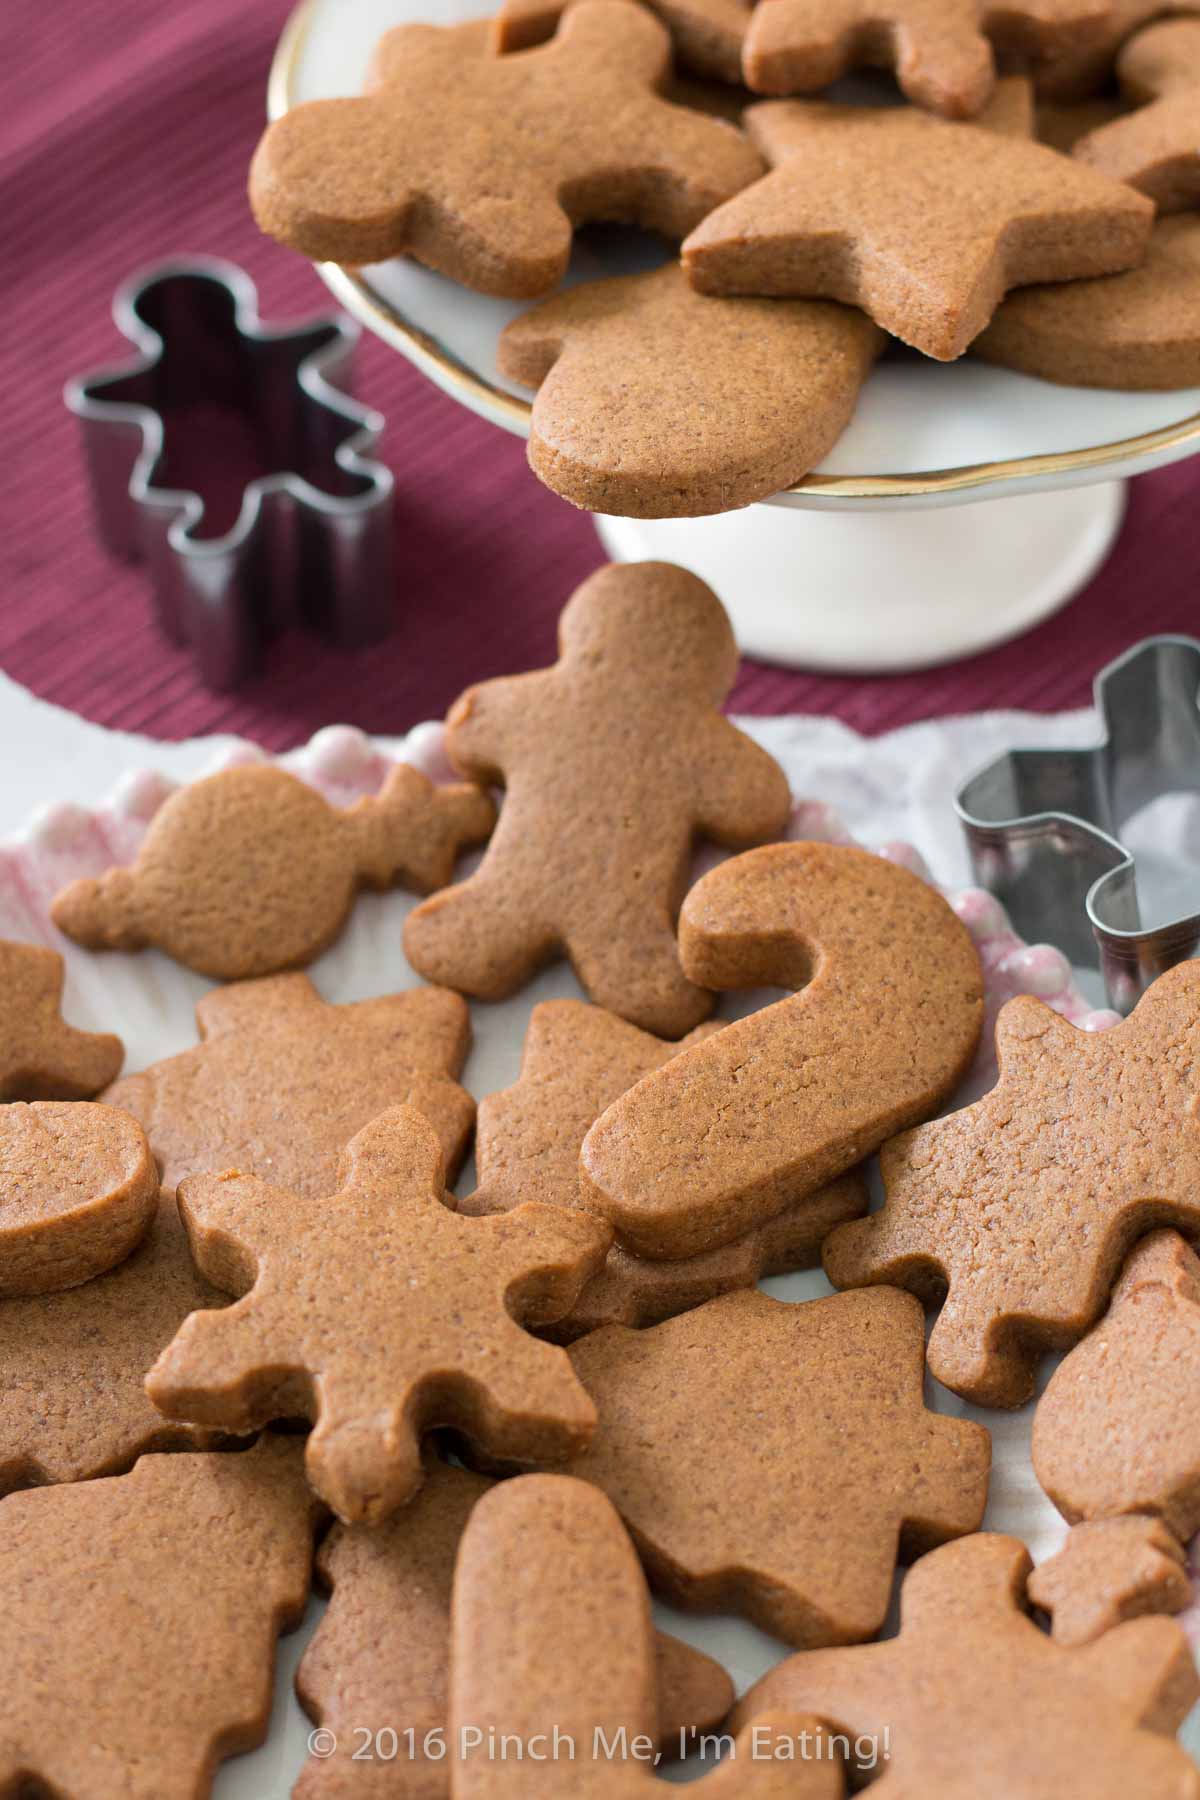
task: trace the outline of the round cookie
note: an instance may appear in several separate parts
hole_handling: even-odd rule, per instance
[[[87,1103],[34,1102],[0,1106],[0,1299],[38,1295],[76,1286],[114,1267],[134,1250],[151,1223],[158,1201],[158,1172],[141,1126],[116,1108]]]

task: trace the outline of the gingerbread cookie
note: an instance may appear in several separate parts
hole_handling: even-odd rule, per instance
[[[304,974],[286,974],[208,992],[195,1008],[201,1044],[116,1083],[103,1098],[128,1111],[143,1125],[170,1189],[188,1175],[232,1167],[257,1174],[309,1199],[334,1191],[343,1147],[364,1125],[392,1106],[411,1103],[425,1115],[439,1137],[451,1182],[461,1164],[473,1121],[474,1103],[457,1081],[471,1040],[467,1005],[456,995],[427,987],[344,1005],[326,1004]]]
[[[493,1485],[484,1477],[435,1461],[417,1498],[380,1526],[335,1526],[318,1552],[318,1571],[333,1594],[330,1605],[297,1671],[297,1692],[308,1715],[331,1730],[338,1744],[333,1756],[311,1759],[293,1793],[297,1800],[443,1800],[451,1791],[445,1756],[451,1590],[457,1548],[473,1507]],[[733,1704],[733,1685],[721,1666],[680,1640],[658,1632],[655,1639],[659,1748],[669,1758],[696,1733],[715,1729]],[[364,1721],[403,1721],[405,1735],[398,1760],[378,1761],[362,1757]],[[412,1731],[415,1756],[407,1755],[407,1732]]]
[[[476,875],[422,903],[405,921],[404,943],[410,962],[424,975],[481,998],[500,999],[515,991],[545,962],[565,953],[589,997],[644,1029],[676,1038],[708,1015],[713,996],[684,977],[675,940],[674,920],[689,876],[693,839],[700,834],[732,849],[769,839],[784,830],[791,805],[787,781],[780,766],[717,711],[737,672],[737,650],[727,616],[713,592],[695,576],[671,565],[651,562],[603,567],[576,590],[559,620],[560,661],[553,667],[468,689],[448,714],[447,748],[456,768],[507,790],[499,823]]]
[[[613,1101],[688,1045],[710,1035],[718,1026],[702,1027],[678,1044],[664,1042],[591,1005],[564,999],[534,1006],[524,1042],[520,1078],[515,1085],[480,1102],[476,1143],[477,1189],[459,1204],[459,1213],[482,1217],[511,1210],[529,1199],[573,1210],[580,1209],[579,1150],[590,1126]],[[762,1277],[818,1263],[822,1240],[834,1224],[867,1211],[867,1191],[863,1176],[856,1170],[720,1249],[668,1262],[643,1260],[614,1245],[602,1270],[587,1283],[569,1315],[546,1330],[557,1341],[569,1341],[604,1324],[651,1325],[732,1289],[752,1286]]]
[[[218,1435],[195,1426],[168,1423],[145,1397],[144,1372],[191,1312],[225,1305],[224,1297],[204,1280],[194,1267],[173,1197],[163,1196],[145,1237],[131,1255],[108,1272],[79,1287],[46,1296],[0,1303],[0,1495],[22,1486],[77,1482],[126,1472],[144,1452],[210,1447]]]
[[[876,1644],[798,1654],[776,1666],[741,1698],[727,1728],[738,1730],[766,1711],[783,1707],[814,1713],[836,1732],[880,1745],[888,1731],[889,1764],[878,1794],[975,1800],[984,1795],[1011,1800],[1059,1800],[1068,1795],[1107,1800],[1198,1800],[1200,1772],[1182,1749],[1169,1740],[1200,1693],[1200,1684],[1184,1634],[1172,1620],[1139,1619],[1119,1626],[1085,1651],[1066,1650],[1039,1630],[1023,1608],[1030,1558],[1024,1545],[1012,1537],[984,1533],[941,1548],[919,1562],[902,1584],[900,1637]]]
[[[1157,1231],[1134,1246],[1114,1291],[1108,1313],[1055,1371],[1035,1413],[1031,1453],[1038,1480],[1070,1522],[1128,1513],[1160,1515],[1183,1543],[1200,1528],[1200,1452],[1190,1408],[1181,1397],[1200,1391],[1200,1258],[1176,1232]],[[1188,1177],[1190,1144],[1179,1142],[1180,1180]],[[1161,1126],[1164,1159],[1176,1128]]]
[[[570,1360],[600,1414],[595,1438],[569,1470],[603,1488],[624,1519],[657,1590],[687,1611],[737,1611],[782,1640],[799,1646],[851,1642],[874,1635],[886,1616],[898,1552],[914,1555],[950,1537],[978,1530],[986,1501],[991,1443],[983,1426],[926,1412],[923,1401],[924,1339],[920,1305],[899,1291],[870,1291],[787,1305],[756,1291],[732,1293],[646,1331],[607,1327],[573,1345]]]
[[[883,1210],[835,1229],[824,1245],[825,1272],[838,1288],[893,1281],[931,1302],[946,1297],[929,1342],[929,1368],[946,1386],[981,1405],[1018,1407],[1032,1395],[1041,1351],[1074,1344],[1101,1314],[1129,1244],[1148,1223],[1170,1220],[1200,1230],[1200,1085],[1189,1058],[1200,1053],[1200,962],[1183,962],[1155,980],[1128,1019],[1102,1033],[1079,1030],[1032,996],[1019,996],[1002,1007],[996,1026],[998,1084],[978,1103],[891,1140],[880,1155],[886,1198]],[[1146,1510],[1132,1495],[1127,1509]]]
[[[11,1495],[0,1504],[0,1655],[7,1685],[0,1745],[0,1793],[14,1796],[34,1791],[99,1800],[200,1800],[222,1759],[260,1744],[268,1731],[277,1636],[298,1624],[308,1596],[314,1511],[295,1440],[266,1440],[244,1453],[144,1457],[128,1476]]]
[[[222,981],[264,975],[311,962],[340,934],[360,885],[383,889],[399,882],[425,893],[449,881],[460,849],[486,840],[496,816],[489,797],[474,786],[436,787],[415,768],[398,763],[377,798],[365,798],[341,812],[299,778],[271,765],[230,768],[177,791],[156,814],[133,866],[74,882],[54,899],[52,919],[66,935],[90,948],[136,950],[153,944],[189,968]]]
[[[1172,213],[1200,206],[1200,30],[1200,19],[1189,18],[1159,22],[1138,33],[1123,47],[1116,65],[1124,95],[1139,106],[1137,111],[1084,136],[1075,146],[1073,156],[1115,178],[1130,183],[1154,201],[1160,213]]]
[[[79,1031],[63,1022],[60,1011],[64,981],[64,964],[61,955],[42,946],[0,940],[0,1102],[90,1099],[117,1077],[124,1057],[124,1046],[117,1036]]]
[[[530,466],[548,487],[575,505],[606,514],[654,518],[711,514],[751,504],[795,483],[824,458],[849,421],[862,383],[885,344],[884,336],[862,313],[827,302],[712,298],[693,291],[676,262],[651,272],[576,286],[510,323],[500,338],[499,367],[509,378],[536,389],[528,451]]]
[[[656,1778],[655,1654],[648,1596],[636,1554],[611,1505],[596,1490],[561,1476],[528,1476],[501,1484],[477,1504],[464,1533],[456,1567],[452,1602],[450,1728],[452,1794],[456,1800],[649,1800],[661,1791]],[[812,1721],[779,1716],[760,1724],[760,1734],[791,1739],[792,1756],[769,1755],[747,1734],[734,1753],[696,1791],[708,1800],[841,1800],[840,1767],[828,1756],[800,1761],[801,1732],[813,1743]],[[492,1741],[521,1745],[526,1754],[503,1757],[491,1752]]]
[[[971,350],[984,360],[1058,382],[1133,391],[1167,389],[1200,384],[1200,216],[1185,214],[1159,220],[1155,225],[1144,264],[1134,270],[1093,280],[1027,288],[1009,296]]]
[[[811,1195],[862,1159],[904,1124],[936,1112],[970,1066],[982,1027],[983,985],[977,954],[965,929],[937,891],[908,870],[859,848],[819,843],[785,843],[753,851],[710,872],[691,890],[680,916],[680,951],[685,973],[709,989],[785,985],[802,991],[740,1020],[680,1054],[608,1108],[586,1136],[581,1159],[581,1187],[588,1204],[611,1220],[624,1246],[651,1258],[678,1258],[729,1242]]]
[[[648,0],[648,7],[668,29],[677,64],[693,74],[727,84],[742,83],[742,48],[753,0]],[[503,0],[493,23],[492,45],[500,54],[539,45],[554,34],[568,0]]]
[[[868,107],[780,101],[747,109],[746,126],[773,172],[707,217],[683,244],[683,266],[701,293],[823,297],[859,305],[886,330],[937,360],[954,360],[982,330],[1009,288],[1108,274],[1137,265],[1145,253],[1154,211],[1144,198],[1092,168],[1015,135],[943,120],[911,107]]]
[[[517,1321],[542,1324],[564,1314],[608,1251],[610,1235],[599,1221],[534,1204],[493,1220],[460,1220],[444,1190],[441,1150],[430,1126],[413,1107],[396,1107],[360,1132],[348,1146],[345,1184],[333,1197],[304,1198],[235,1172],[190,1178],[179,1190],[180,1207],[197,1266],[219,1289],[244,1297],[233,1308],[190,1316],[146,1377],[147,1394],[167,1417],[240,1432],[301,1413],[315,1420],[305,1453],[310,1482],[342,1520],[381,1520],[412,1497],[422,1481],[419,1441],[423,1430],[453,1425],[494,1454],[526,1461],[564,1459],[589,1441],[595,1413],[562,1352],[527,1335]]]
[[[750,17],[742,65],[748,86],[761,94],[786,95],[821,90],[855,67],[870,65],[893,69],[902,92],[915,104],[955,120],[978,116],[993,92],[996,78],[993,46],[1022,62],[1084,46],[1098,39],[1108,14],[1107,0],[1022,0],[1015,6],[989,0],[835,0],[832,6],[817,0],[762,0]]]
[[[762,172],[758,157],[735,127],[669,103],[659,92],[670,70],[670,39],[661,22],[623,0],[585,0],[565,13],[553,42],[508,57],[480,56],[470,42],[436,26],[408,25],[391,34],[384,80],[366,97],[315,101],[293,109],[269,127],[254,158],[249,187],[256,218],[264,231],[317,260],[374,262],[405,253],[481,292],[531,298],[552,290],[566,271],[574,226],[588,219],[621,219],[679,240],[710,211]]]
[[[1066,49],[1030,60],[1029,67],[1038,95],[1051,102],[1072,105],[1092,102],[1110,86],[1117,52],[1128,37],[1143,24],[1163,14],[1188,11],[1191,0],[1110,0],[1105,23],[1097,37],[1090,36],[1087,48]]]
[[[131,1117],[113,1108],[85,1103],[37,1102],[0,1106],[0,1300],[44,1294],[85,1283],[125,1259],[144,1235],[158,1206],[158,1173],[143,1131]]]
[[[1051,1616],[1053,1640],[1069,1648],[1091,1642],[1125,1620],[1151,1614],[1179,1613],[1193,1601],[1183,1548],[1161,1520],[1136,1514],[1082,1523],[1072,1529],[1061,1551],[1033,1571],[1026,1586],[1030,1601]]]

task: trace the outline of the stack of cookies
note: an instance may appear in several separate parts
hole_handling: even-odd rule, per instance
[[[198,1003],[199,1043],[120,1080],[121,1044],[63,1022],[61,959],[33,945],[0,945],[0,1565],[7,1708],[0,1730],[0,1794],[46,1791],[80,1800],[195,1800],[222,1758],[263,1739],[277,1638],[304,1610],[314,1559],[333,1600],[298,1669],[298,1695],[318,1726],[297,1795],[489,1800],[646,1795],[664,1755],[717,1758],[713,1795],[838,1800],[846,1777],[884,1768],[895,1795],[1199,1800],[1200,1773],[1171,1739],[1200,1686],[1176,1613],[1191,1601],[1184,1545],[1200,1525],[1200,1473],[1192,1417],[1200,1352],[1200,964],[1163,975],[1127,1022],[1089,1035],[1028,996],[999,1013],[1000,1082],[980,1102],[947,1114],[984,1029],[983,975],[968,931],[936,888],[897,863],[850,846],[787,840],[791,798],[782,769],[720,713],[737,664],[732,632],[716,596],[686,571],[648,563],[601,569],[568,602],[555,666],[469,689],[446,721],[453,786],[396,768],[376,795],[342,811],[272,766],[231,769],[176,792],[154,817],[134,863],[64,889],[53,909],[63,933],[96,953],[153,947],[223,982]],[[981,1408],[1017,1408],[1032,1396],[1044,1352],[1074,1345],[1037,1409],[1033,1468],[1074,1528],[1061,1554],[1035,1571],[1017,1540],[981,1530],[990,1480],[989,1428],[926,1405],[926,1371]],[[329,1005],[302,969],[344,926],[360,887],[428,890],[403,923],[409,963],[430,985]],[[518,1081],[480,1102],[471,1190],[454,1197],[476,1111],[461,1083],[472,1004],[504,998],[565,957],[582,995],[532,1007]],[[737,1702],[726,1670],[651,1625],[650,1590],[687,1612],[740,1615],[793,1651]],[[837,1292],[787,1305],[759,1290],[760,1276],[822,1264]],[[785,996],[723,1026],[710,1019],[717,992],[769,986]],[[881,1642],[898,1564],[907,1563],[900,1635]],[[697,839],[734,852],[688,888]],[[885,1202],[868,1213],[867,1166],[878,1151]],[[451,885],[457,854],[483,843],[475,871]]]
[[[961,0],[651,0],[508,0],[495,19],[451,27],[401,26],[379,44],[365,97],[302,104],[269,127],[252,164],[251,200],[263,229],[311,257],[359,264],[405,254],[484,294],[544,300],[502,332],[500,371],[536,390],[528,457],[540,479],[570,502],[598,512],[655,518],[721,512],[770,496],[820,463],[847,424],[871,367],[895,340],[941,362],[970,354],[1053,381],[1127,389],[1170,389],[1200,382],[1200,11],[1155,0],[1021,0],[1005,8]],[[681,246],[678,259],[646,273],[579,285],[558,294],[577,225],[623,220]],[[807,97],[861,68],[892,70],[894,87],[850,103]]]

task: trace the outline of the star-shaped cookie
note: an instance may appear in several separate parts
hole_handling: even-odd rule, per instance
[[[450,1611],[454,1565],[462,1535],[475,1504],[495,1485],[487,1478],[442,1462],[434,1462],[418,1497],[382,1525],[335,1525],[318,1550],[318,1570],[333,1597],[296,1674],[297,1692],[309,1716],[332,1732],[338,1746],[332,1755],[311,1758],[293,1792],[298,1800],[449,1800],[452,1776],[440,1749],[445,1740],[449,1671]],[[677,1638],[655,1634],[659,1744],[668,1758],[697,1733],[717,1728],[733,1701],[733,1685],[721,1666]],[[362,1747],[359,1720],[401,1720],[414,1734],[417,1756],[383,1761],[354,1755]]]
[[[1090,1643],[1124,1620],[1152,1614],[1175,1614],[1190,1606],[1193,1596],[1182,1546],[1162,1521],[1141,1513],[1082,1522],[1071,1530],[1060,1552],[1035,1568],[1026,1585],[1030,1601],[1051,1616],[1053,1639],[1066,1647]]]
[[[751,136],[773,167],[770,174],[709,215],[683,244],[683,262],[692,284],[704,293],[823,297],[861,306],[884,329],[939,361],[958,358],[984,327],[1008,289],[1026,284],[1103,275],[1134,267],[1144,256],[1153,218],[1151,203],[1122,184],[1030,140],[968,124],[944,121],[913,107],[871,107],[780,101],[748,108],[744,118]]]
[[[1018,1406],[1031,1396],[1041,1353],[1075,1343],[1101,1314],[1130,1243],[1151,1224],[1169,1222],[1200,1231],[1200,962],[1187,961],[1157,978],[1128,1019],[1109,1030],[1091,1033],[1075,1028],[1032,995],[1005,1004],[995,1027],[1000,1080],[978,1103],[895,1137],[880,1153],[886,1198],[883,1210],[835,1229],[824,1246],[825,1271],[839,1288],[884,1281],[907,1287],[928,1301],[946,1297],[929,1342],[930,1371],[954,1391],[982,1405]]]
[[[374,91],[362,98],[322,100],[297,107],[270,126],[253,160],[249,192],[261,228],[312,258],[371,263],[404,253],[484,293],[533,297],[554,288],[566,270],[574,225],[589,219],[621,219],[679,240],[715,206],[757,177],[762,163],[734,126],[669,103],[658,91],[670,73],[670,39],[662,23],[624,0],[584,0],[566,13],[552,42],[509,56],[480,56],[472,41],[436,26],[410,25],[392,33]]]
[[[195,1008],[201,1044],[118,1082],[103,1095],[107,1103],[128,1110],[144,1127],[169,1189],[190,1174],[238,1166],[308,1198],[334,1191],[342,1150],[356,1132],[386,1109],[405,1102],[420,1108],[439,1136],[451,1181],[460,1165],[473,1121],[474,1104],[455,1078],[463,1067],[470,1039],[468,1010],[459,995],[427,987],[344,1005],[326,1004],[307,977],[297,972],[209,991]]]
[[[534,401],[528,454],[531,468],[547,486],[574,504],[602,513],[639,517],[678,517],[722,512],[768,497],[798,480],[825,457],[851,417],[862,384],[886,340],[864,313],[828,302],[715,298],[693,291],[676,262],[655,271],[573,287],[512,322],[499,339],[499,367],[508,377],[539,390]]]
[[[61,1007],[65,971],[62,956],[46,947],[0,939],[0,1102],[89,1099],[110,1083],[120,1070],[125,1050],[118,1036],[78,1031],[62,1020]]]
[[[743,73],[748,86],[760,93],[780,96],[821,90],[856,66],[871,65],[894,69],[901,90],[914,103],[950,118],[973,118],[985,105],[995,86],[995,48],[1020,61],[1054,56],[1070,49],[1084,48],[1099,36],[1109,12],[1108,0],[1018,0],[1016,5],[998,0],[831,0],[761,0],[750,18],[743,51]]]
[[[1096,169],[1131,184],[1154,201],[1161,214],[1196,208],[1200,203],[1200,31],[1200,19],[1184,18],[1159,22],[1136,34],[1119,53],[1117,70],[1125,97],[1139,104],[1136,112],[1095,129],[1077,142],[1072,154]]]
[[[190,1800],[207,1793],[218,1761],[263,1742],[269,1721],[277,1636],[298,1624],[308,1597],[316,1507],[305,1485],[297,1440],[268,1439],[241,1453],[147,1456],[123,1477],[16,1493],[0,1502],[0,1657],[7,1685],[0,1735],[0,1793],[14,1796],[35,1791],[92,1800]]]
[[[1182,1397],[1200,1393],[1200,1257],[1178,1233],[1162,1229],[1139,1241],[1128,1257],[1106,1314],[1055,1370],[1035,1414],[1032,1443],[1033,1468],[1046,1492],[1069,1520],[1093,1520],[1120,1514],[1145,1513],[1161,1517],[1180,1541],[1186,1543],[1200,1527],[1200,1453],[1192,1410]],[[1180,1143],[1179,1179],[1187,1179],[1192,1146]],[[1169,1158],[1170,1130],[1162,1154]]]
[[[260,976],[313,961],[341,932],[360,886],[381,889],[400,883],[425,894],[449,881],[461,849],[485,840],[496,820],[490,797],[473,785],[436,786],[412,766],[396,764],[379,792],[342,811],[286,769],[268,765],[229,768],[176,791],[155,815],[133,865],[73,882],[54,899],[51,917],[64,934],[91,948],[137,949],[156,944],[183,965],[221,981]],[[297,880],[297,858],[303,859],[303,880]]]
[[[610,1503],[592,1487],[560,1476],[528,1476],[501,1484],[477,1504],[465,1529],[456,1565],[452,1604],[449,1742],[454,1800],[652,1800],[663,1791],[656,1777],[656,1657],[646,1585],[633,1547]],[[829,1746],[814,1753],[814,1721],[778,1714],[758,1724],[694,1791],[706,1800],[841,1800],[841,1769]],[[504,1743],[523,1746],[527,1754],[501,1756],[491,1747]]]
[[[689,1610],[741,1612],[762,1628],[796,1646],[854,1642],[874,1635],[885,1618],[897,1558],[978,1528],[986,1501],[991,1443],[984,1427],[924,1410],[924,1340],[921,1310],[909,1295],[879,1289],[788,1305],[755,1291],[731,1293],[646,1331],[608,1326],[573,1345],[570,1360],[600,1413],[595,1438],[569,1469],[605,1490],[629,1528],[654,1585],[668,1600]]]
[[[571,999],[535,1005],[524,1040],[520,1078],[512,1087],[486,1097],[479,1106],[475,1153],[479,1185],[459,1206],[460,1213],[481,1217],[509,1211],[530,1199],[575,1211],[580,1208],[579,1149],[592,1123],[614,1101],[654,1069],[721,1027],[703,1026],[678,1043],[663,1041],[596,1007]],[[732,1289],[753,1286],[762,1276],[810,1266],[819,1259],[821,1243],[833,1225],[866,1211],[868,1194],[862,1175],[853,1171],[724,1247],[669,1261],[646,1261],[614,1245],[601,1271],[588,1282],[568,1316],[547,1329],[548,1336],[564,1342],[611,1322],[644,1328]]]
[[[193,1264],[173,1196],[162,1196],[151,1227],[134,1252],[113,1269],[79,1287],[53,1294],[0,1303],[0,1495],[20,1486],[79,1482],[124,1472],[147,1451],[204,1448],[216,1441],[216,1433],[191,1425],[168,1422],[146,1399],[144,1372],[191,1312],[223,1306],[225,1298],[200,1275]]]
[[[407,1105],[382,1115],[358,1134],[347,1148],[347,1175],[339,1192],[315,1198],[285,1192],[236,1171],[188,1179],[179,1189],[179,1202],[196,1265],[216,1286],[243,1298],[231,1308],[191,1315],[146,1377],[147,1394],[167,1417],[242,1432],[297,1414],[313,1419],[305,1461],[313,1487],[342,1519],[380,1521],[416,1494],[422,1479],[420,1439],[425,1430],[450,1425],[480,1444],[486,1453],[527,1462],[563,1460],[588,1442],[596,1417],[562,1350],[536,1340],[517,1323],[544,1324],[568,1311],[583,1283],[602,1263],[612,1236],[598,1220],[534,1204],[489,1221],[457,1218],[444,1191],[442,1154],[430,1125]]]
[[[1173,1621],[1157,1617],[1126,1622],[1086,1648],[1067,1650],[1039,1630],[1027,1615],[1023,1595],[1031,1561],[1023,1543],[1006,1535],[980,1534],[940,1548],[917,1563],[902,1584],[900,1636],[882,1643],[796,1654],[774,1668],[737,1703],[728,1728],[738,1730],[763,1713],[783,1708],[812,1713],[840,1733],[889,1746],[887,1770],[872,1791],[881,1800],[981,1800],[1060,1800],[1068,1794],[1106,1800],[1198,1800],[1200,1771],[1170,1738],[1200,1692],[1200,1685],[1184,1634]]]

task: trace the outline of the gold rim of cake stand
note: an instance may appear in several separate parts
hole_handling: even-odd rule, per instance
[[[1102,445],[1075,450],[898,475],[843,476],[812,474],[785,492],[815,500],[919,499],[1006,483],[1100,470],[1146,455],[1200,443],[1199,412],[1166,427]],[[319,275],[347,312],[411,361],[442,388],[518,434],[528,437],[532,405],[482,378],[373,291],[360,274],[346,265],[329,262],[315,265]],[[300,0],[285,26],[274,55],[268,79],[268,113],[273,120],[295,105],[294,86],[298,63],[318,0]]]

